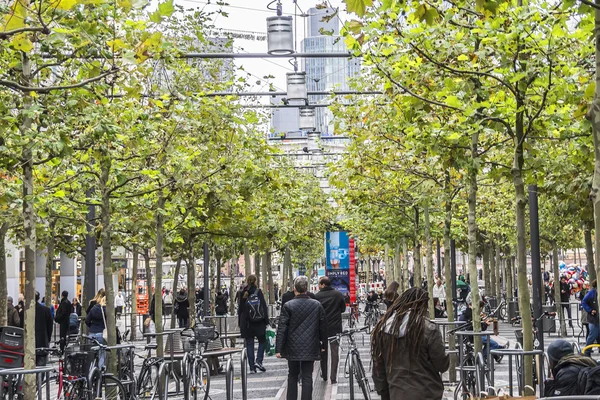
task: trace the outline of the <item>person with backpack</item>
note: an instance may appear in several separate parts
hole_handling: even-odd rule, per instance
[[[599,338],[600,331],[598,311],[597,300],[597,282],[595,279],[591,284],[591,290],[586,294],[581,303],[582,307],[586,311],[587,315],[587,319],[589,327],[589,333],[586,342],[586,346],[596,343]],[[591,356],[591,349],[586,351],[585,355]]]
[[[63,352],[67,342],[67,338],[70,322],[70,316],[73,311],[73,307],[71,303],[68,298],[68,292],[64,290],[61,294],[61,299],[60,304],[56,312],[55,318],[55,322],[59,324],[60,330],[60,348]]]
[[[215,299],[215,313],[219,316],[226,315],[228,311],[227,297],[220,291],[219,291]]]
[[[581,354],[574,354],[571,344],[565,340],[560,339],[552,342],[549,346],[547,351],[549,363],[552,373],[552,378],[545,381],[544,386],[544,397],[571,396],[583,395],[591,393],[586,393],[586,387],[580,387],[580,383],[586,382],[587,387],[588,379],[583,380],[582,377],[586,376],[589,369],[597,367],[596,362],[591,358]]]
[[[257,286],[257,279],[255,275],[250,275],[247,279],[247,286],[242,295],[238,307],[238,318],[241,336],[245,339],[248,356],[248,361],[251,373],[256,373],[257,369],[266,373],[266,369],[262,364],[264,356],[266,341],[266,328],[269,322],[267,305],[263,293]],[[254,347],[254,337],[258,340],[258,350],[255,360]]]

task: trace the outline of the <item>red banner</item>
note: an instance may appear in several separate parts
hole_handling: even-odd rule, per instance
[[[353,238],[349,238],[349,269],[350,299],[351,303],[356,303],[356,270],[355,265],[356,267],[355,250],[355,242]]]

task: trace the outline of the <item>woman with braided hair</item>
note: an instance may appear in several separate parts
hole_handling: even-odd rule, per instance
[[[448,369],[449,361],[440,332],[435,325],[429,321],[428,312],[429,297],[427,291],[420,288],[411,288],[404,292],[388,309],[383,318],[378,322],[373,331],[371,339],[371,353],[373,361],[373,377],[375,388],[382,399],[407,400],[419,399],[424,400],[439,400],[443,398],[444,388],[440,374]]]

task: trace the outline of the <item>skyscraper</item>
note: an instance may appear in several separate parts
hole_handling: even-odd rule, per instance
[[[307,91],[349,90],[348,83],[350,79],[360,73],[360,62],[358,58],[349,59],[343,58],[305,58],[302,63],[307,79]],[[301,43],[302,51],[308,53],[331,53],[346,52],[347,48],[343,40],[339,35],[339,18],[335,13],[335,9],[329,8],[320,9],[312,8],[308,11],[308,23],[307,36]],[[332,112],[326,108],[316,108],[316,122],[317,130],[325,136],[334,134]],[[328,102],[327,96],[309,96],[309,104]],[[331,35],[322,33],[332,33]]]

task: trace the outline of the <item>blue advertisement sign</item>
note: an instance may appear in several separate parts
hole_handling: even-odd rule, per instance
[[[346,231],[335,231],[333,232],[326,232],[325,237],[326,265],[326,272],[331,281],[333,287],[345,294],[350,292],[350,279],[349,275],[350,261],[349,237]]]

